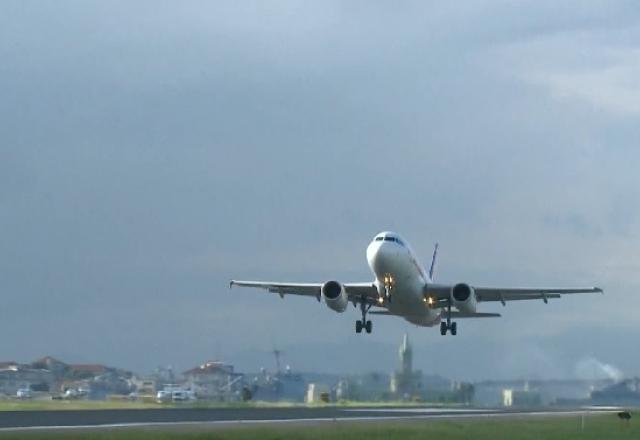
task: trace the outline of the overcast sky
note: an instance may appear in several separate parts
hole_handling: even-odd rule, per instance
[[[233,362],[243,371],[274,364],[267,352],[277,346],[294,369],[324,371],[391,370],[396,364],[396,348],[406,330],[413,342],[417,369],[454,378],[568,377],[585,374],[584,363],[596,359],[629,374],[640,374],[640,353],[625,346],[640,339],[640,203],[640,8],[636,1],[295,2],[19,1],[0,4],[0,292],[0,360],[28,361],[47,353],[73,362],[101,362],[145,372],[168,363],[180,371],[210,358]],[[602,286],[607,294],[566,297],[557,301],[482,306],[482,311],[501,311],[503,319],[461,321],[456,338],[388,317],[376,317],[373,335],[354,335],[355,308],[341,315],[308,298],[279,298],[261,291],[228,289],[229,278],[298,281],[371,281],[365,258],[365,246],[378,231],[390,229],[401,233],[427,265],[435,240],[441,244],[436,280],[494,286]]]

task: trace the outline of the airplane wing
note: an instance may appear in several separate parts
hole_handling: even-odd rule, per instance
[[[282,298],[286,295],[298,295],[315,297],[319,302],[321,299],[321,288],[324,283],[291,283],[230,280],[230,288],[234,286],[261,288],[273,293],[278,293]],[[350,301],[358,300],[359,301],[364,297],[368,303],[377,304],[378,293],[375,285],[371,282],[363,283],[345,283],[344,287]]]
[[[504,288],[482,287],[473,287],[478,302],[485,302],[496,301],[504,304],[508,301],[529,300],[541,299],[546,302],[549,298],[559,298],[563,295],[569,294],[590,293],[603,293],[602,289],[597,287],[575,288]],[[448,301],[452,286],[448,285],[433,284],[427,286],[425,290],[425,297],[432,297],[440,301]]]
[[[528,288],[491,288],[479,287],[475,289],[477,300],[485,302],[490,301],[498,301],[502,302],[520,300],[524,300],[541,299],[545,301],[549,298],[559,298],[563,295],[569,294],[590,293],[602,293],[602,289],[596,287],[580,288],[546,288],[542,289]]]

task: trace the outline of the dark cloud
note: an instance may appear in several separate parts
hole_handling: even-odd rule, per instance
[[[462,324],[462,338],[442,340],[433,329],[411,329],[430,370],[461,376],[463,372],[426,358],[436,350],[452,361],[471,352],[480,360],[474,377],[526,374],[526,364],[498,363],[496,359],[529,355],[554,367],[552,374],[570,374],[579,358],[593,356],[628,369],[634,360],[597,337],[588,349],[578,343],[613,322],[628,331],[636,319],[610,305],[634,303],[638,215],[636,207],[637,113],[629,97],[638,92],[631,79],[640,67],[624,54],[636,54],[639,12],[634,3],[470,2],[463,7],[432,2],[327,3],[115,2],[108,4],[69,2],[3,2],[0,18],[0,229],[0,277],[4,303],[0,311],[0,331],[14,336],[4,341],[4,357],[27,360],[48,352],[75,360],[96,360],[147,370],[162,362],[181,368],[214,356],[244,362],[276,343],[304,368],[314,368],[314,349],[336,350],[336,369],[353,367],[342,347],[364,342],[351,334],[354,311],[341,316],[312,301],[278,298],[251,291],[226,291],[229,277],[318,280],[369,280],[363,249],[378,230],[398,229],[425,259],[437,239],[442,245],[438,279],[486,284],[601,284],[613,286],[606,297],[571,298],[552,305],[507,308],[503,320]],[[378,320],[371,344],[394,345],[409,325],[400,320]],[[557,332],[528,352],[524,343],[539,328]],[[565,356],[551,346],[550,339],[574,348]],[[513,337],[502,341],[505,327]]]

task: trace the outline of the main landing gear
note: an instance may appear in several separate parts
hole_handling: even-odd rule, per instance
[[[372,304],[367,304],[364,295],[360,302],[360,307],[362,315],[362,320],[357,320],[355,327],[356,333],[360,334],[364,328],[367,334],[372,332],[372,322],[366,319],[366,315],[370,308],[371,308]]]
[[[451,335],[456,335],[457,333],[457,326],[456,322],[451,322],[451,301],[449,301],[449,303],[447,307],[447,313],[446,322],[441,322],[440,325],[440,332],[442,336],[446,335],[449,330],[451,331]]]
[[[450,330],[452,335],[456,335],[457,333],[457,323],[455,322],[448,324],[444,322],[441,322],[440,327],[440,331],[442,336],[446,335],[448,330]]]

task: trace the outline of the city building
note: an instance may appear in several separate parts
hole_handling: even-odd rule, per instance
[[[159,390],[158,383],[155,377],[152,376],[148,377],[133,376],[131,382],[136,391],[139,396],[155,396]]]
[[[566,379],[531,380],[521,379],[519,380],[494,380],[474,382],[475,392],[474,404],[482,406],[499,406],[504,404],[504,391],[509,389],[517,391],[527,389],[536,391],[539,395],[542,405],[562,405],[571,406],[587,404],[593,390],[601,389],[614,383],[610,379],[588,380]]]
[[[0,393],[6,395],[15,396],[18,390],[23,389],[27,389],[35,391],[50,391],[54,382],[53,374],[49,370],[32,368],[28,365],[18,364],[14,362],[5,362],[0,364]]]
[[[330,400],[330,387],[325,384],[309,383],[307,389],[305,400],[305,403],[309,404],[314,403],[328,403]]]
[[[594,390],[591,394],[591,402],[601,405],[615,405],[636,406],[640,405],[640,378],[637,377],[632,379],[626,379],[615,383],[598,390]]]
[[[503,398],[502,405],[505,407],[534,407],[542,405],[542,400],[540,392],[526,388],[522,390],[508,389],[504,389],[502,394]]]
[[[239,398],[242,387],[241,381],[244,375],[234,372],[234,367],[219,361],[208,361],[183,373],[185,380],[184,386],[188,389],[192,390],[199,399],[222,401],[235,400]]]
[[[97,376],[102,375],[113,369],[101,364],[68,364],[68,374],[76,378],[88,378]]]
[[[46,356],[36,360],[31,363],[32,368],[49,370],[53,374],[56,379],[61,379],[69,367],[67,364],[51,356]]]

